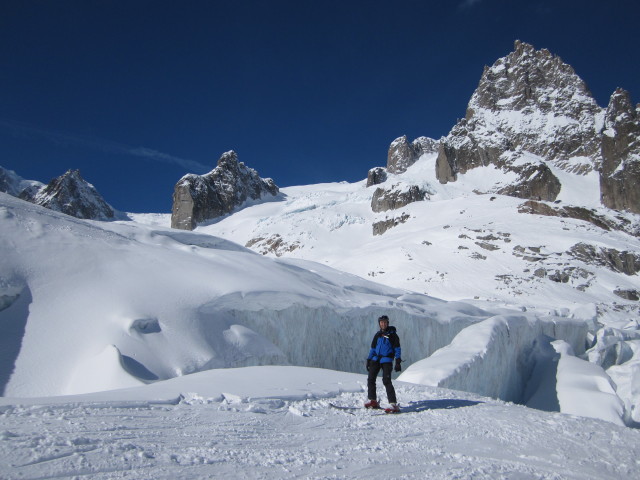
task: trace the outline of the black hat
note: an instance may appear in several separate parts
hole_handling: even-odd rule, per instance
[[[384,315],[383,315],[378,318],[378,323],[382,321],[385,321],[389,322],[389,320],[388,316]]]

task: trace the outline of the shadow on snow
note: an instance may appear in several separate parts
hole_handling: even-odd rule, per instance
[[[429,410],[444,409],[454,409],[474,406],[485,402],[456,399],[439,399],[437,400],[429,400],[409,402],[407,405],[402,405],[402,412],[420,412]]]

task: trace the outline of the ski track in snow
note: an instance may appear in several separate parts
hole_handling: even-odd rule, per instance
[[[329,407],[329,402],[344,406],[361,406],[363,393],[344,393],[331,398],[298,400],[234,398],[221,401],[194,396],[173,405],[144,402],[79,403],[0,407],[0,479],[84,478],[103,479],[272,478],[378,478],[571,479],[628,479],[640,476],[640,432],[595,420],[534,410],[462,392],[399,383],[396,387],[404,410],[396,416],[358,408],[349,413]]]

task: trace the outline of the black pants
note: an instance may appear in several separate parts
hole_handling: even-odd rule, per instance
[[[389,404],[390,403],[397,403],[395,390],[392,384],[391,377],[393,365],[391,362],[387,363],[371,362],[368,375],[368,400],[377,400],[376,389],[376,380],[379,372],[382,368],[383,376],[383,384],[385,387]]]

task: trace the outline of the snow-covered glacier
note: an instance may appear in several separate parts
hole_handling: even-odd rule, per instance
[[[129,223],[103,223],[80,220],[3,195],[0,212],[3,224],[0,237],[3,310],[0,315],[5,334],[2,339],[4,356],[1,370],[4,396],[60,395],[117,388],[152,382],[206,369],[268,364],[290,364],[321,367],[347,371],[360,371],[379,315],[388,314],[404,333],[405,351],[415,361],[448,343],[461,328],[485,319],[492,314],[470,305],[447,302],[380,285],[310,261],[269,259],[230,242],[207,235],[146,227]]]
[[[140,225],[130,222],[102,223],[76,219],[0,194],[0,213],[3,225],[0,235],[0,294],[4,300],[0,316],[5,334],[2,338],[3,359],[0,371],[4,396],[18,397],[64,395],[135,386],[209,369],[257,365],[294,365],[363,373],[366,355],[380,315],[389,315],[401,336],[406,371],[401,379],[425,384],[423,378],[411,378],[411,373],[430,361],[429,375],[441,374],[447,380],[435,384],[519,402],[535,367],[534,343],[540,335],[562,340],[578,353],[584,352],[588,334],[586,322],[553,315],[509,310],[479,303],[450,302],[378,284],[312,261],[263,257],[238,245],[210,235]]]

